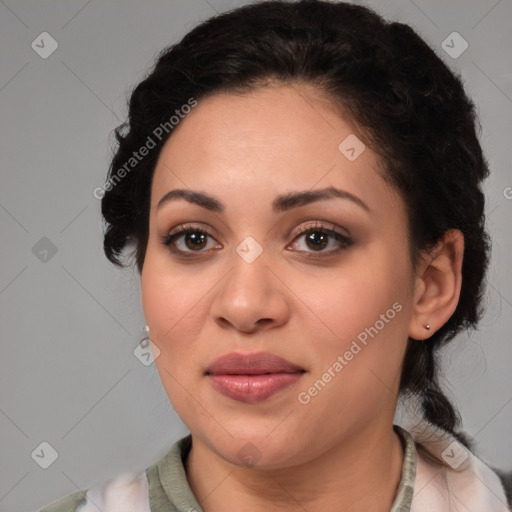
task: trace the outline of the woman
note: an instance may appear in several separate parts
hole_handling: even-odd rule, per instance
[[[121,252],[132,242],[141,279],[142,301],[155,363],[169,399],[192,434],[171,447],[165,457],[137,475],[122,475],[96,487],[73,494],[44,511],[164,511],[285,510],[415,511],[436,510],[507,511],[507,498],[498,474],[473,454],[468,439],[459,429],[459,416],[438,385],[438,350],[464,328],[477,326],[489,248],[481,183],[489,172],[476,135],[474,107],[458,79],[408,25],[387,22],[367,8],[338,2],[258,2],[209,19],[160,54],[155,67],[131,95],[128,122],[116,130],[119,145],[111,165],[101,209],[107,225],[103,247],[109,260],[121,266]],[[413,421],[406,429],[393,424],[399,397],[409,399]]]

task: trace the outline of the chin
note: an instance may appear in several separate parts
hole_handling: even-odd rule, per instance
[[[305,447],[313,444],[306,440],[302,443],[296,432],[291,432],[284,429],[277,433],[278,427],[274,432],[266,426],[256,430],[254,424],[246,425],[228,429],[232,437],[224,433],[220,436],[214,436],[198,434],[203,443],[219,456],[230,463],[243,467],[265,470],[277,469],[291,466],[305,462]],[[293,438],[293,444],[289,440]]]

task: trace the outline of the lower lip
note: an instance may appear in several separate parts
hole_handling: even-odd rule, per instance
[[[272,374],[244,375],[216,374],[209,375],[210,381],[215,389],[223,395],[240,402],[251,403],[257,403],[267,399],[280,391],[296,382],[302,375],[302,373],[274,373]]]

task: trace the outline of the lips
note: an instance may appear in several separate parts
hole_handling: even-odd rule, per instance
[[[231,353],[217,359],[207,367],[205,374],[208,378],[214,389],[223,395],[234,400],[247,403],[256,403],[265,400],[298,381],[306,370],[284,359],[269,353],[245,354]]]
[[[211,374],[252,375],[271,373],[292,373],[299,372],[304,370],[284,359],[269,353],[243,354],[233,353],[218,358],[207,368],[206,373]]]

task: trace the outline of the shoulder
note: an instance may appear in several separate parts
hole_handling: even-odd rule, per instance
[[[76,492],[41,510],[41,512],[96,512],[100,511],[105,512],[116,512],[120,510],[124,512],[151,512],[149,498],[149,488],[145,470],[137,474],[125,473],[87,489]]]
[[[500,478],[504,487],[507,498],[512,511],[512,471],[504,471],[499,469],[493,468],[494,471]]]
[[[506,512],[510,511],[505,490],[499,475],[461,443],[450,434],[428,423],[423,423],[409,430],[417,449],[416,477],[411,512],[422,512],[442,510],[450,511],[469,510],[476,512]]]
[[[115,477],[69,495],[54,503],[44,508],[39,512],[99,512],[120,512],[151,512],[151,506],[156,510],[175,510],[175,503],[181,505],[186,504],[183,509],[200,509],[188,485],[183,464],[183,460],[187,455],[191,445],[191,436],[189,435],[174,443],[160,459],[145,469],[138,472],[126,472]]]
[[[86,500],[86,495],[87,489],[85,489],[71,494],[48,506],[42,509],[41,512],[75,512],[78,506]]]

